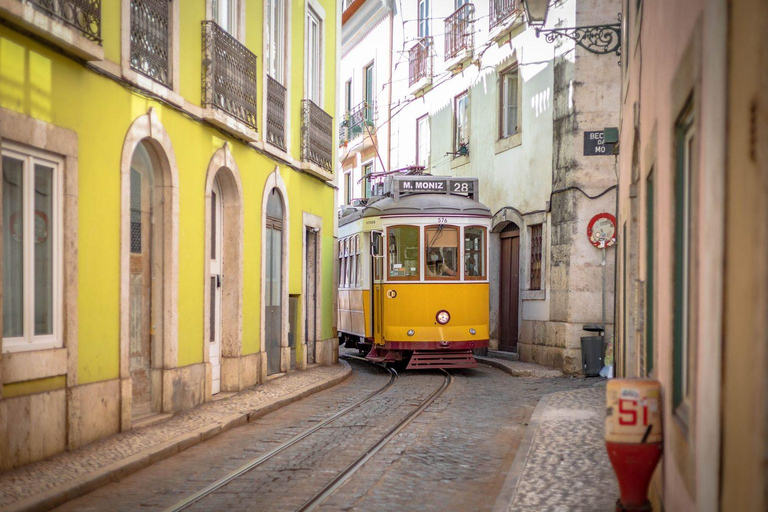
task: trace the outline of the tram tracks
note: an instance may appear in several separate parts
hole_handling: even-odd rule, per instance
[[[289,448],[299,443],[324,427],[355,410],[392,387],[398,379],[398,373],[393,369],[366,360],[355,356],[346,356],[346,358],[358,360],[384,368],[391,374],[387,383],[369,394],[360,400],[348,406],[315,425],[303,431],[275,448],[243,465],[199,491],[189,496],[169,508],[164,512],[175,512],[184,510],[202,501],[207,497],[255,469]],[[371,458],[430,405],[439,396],[448,388],[452,380],[451,376],[446,370],[441,370],[444,374],[444,379],[442,385],[425,398],[417,407],[390,429],[352,463],[338,474],[335,478],[312,497],[298,511],[304,511],[312,510],[319,505],[346,481]]]

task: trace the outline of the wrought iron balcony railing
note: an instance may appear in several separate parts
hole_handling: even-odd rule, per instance
[[[90,40],[97,42],[101,45],[101,0],[29,0],[32,5],[49,16],[77,30]]]
[[[461,51],[473,48],[473,24],[474,4],[465,4],[460,7],[452,14],[444,20],[445,28],[445,61],[458,56]]]
[[[285,135],[285,116],[286,88],[271,76],[267,75],[267,112],[266,135],[266,141],[271,144],[286,152]]]
[[[344,143],[366,133],[366,127],[370,127],[374,126],[376,115],[375,106],[366,102],[362,102],[346,113],[345,118],[340,124],[339,132],[340,138],[340,143]]]
[[[203,108],[213,107],[223,111],[254,129],[257,127],[257,70],[256,65],[257,57],[241,43],[211,20],[202,22],[203,50],[202,82],[203,94]]]
[[[415,45],[409,51],[409,86],[416,84],[420,79],[431,76],[432,72],[431,50],[432,42],[432,37],[425,37],[419,39]]]
[[[333,118],[308,98],[302,101],[302,123],[301,132],[302,136],[301,153],[302,160],[314,163],[331,173],[333,169]]]
[[[513,15],[521,15],[523,10],[521,0],[490,0],[489,29],[492,29],[501,24],[507,19]]]
[[[130,0],[130,64],[132,69],[152,79],[165,85],[170,85],[169,61],[170,51],[170,3],[166,0]]]

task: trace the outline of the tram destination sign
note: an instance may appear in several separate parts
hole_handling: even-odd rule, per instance
[[[447,193],[470,194],[474,194],[476,180],[472,179],[445,179],[423,178],[411,178],[407,179],[401,179],[397,181],[398,185],[398,191],[401,194],[414,193]]]

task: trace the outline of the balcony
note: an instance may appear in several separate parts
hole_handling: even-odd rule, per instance
[[[302,103],[301,153],[302,161],[317,165],[322,171],[326,171],[331,175],[319,174],[326,178],[332,178],[333,164],[333,118],[322,109],[309,99],[304,99]]]
[[[211,123],[245,138],[251,142],[259,139],[256,132],[257,124],[257,56],[213,21],[202,21],[203,50],[202,75],[203,117]]]
[[[523,8],[521,0],[490,0],[489,31],[489,36],[491,40],[497,41],[504,38],[517,26],[522,26],[523,18]]]
[[[101,0],[20,0],[16,1],[4,2],[0,6],[0,16],[12,22],[63,49],[67,52],[87,61],[102,60],[104,56],[101,34]]]
[[[266,134],[266,142],[284,151],[287,151],[285,140],[285,116],[286,88],[271,76],[267,75],[267,111]]]
[[[374,126],[376,114],[374,105],[366,102],[361,102],[346,114],[345,118],[339,126],[339,143],[344,144],[368,132],[367,128]]]
[[[171,86],[170,67],[170,3],[164,0],[130,0],[130,65],[133,70],[153,80],[169,87]]]
[[[449,70],[460,68],[472,57],[473,51],[473,39],[474,4],[465,4],[460,7],[452,14],[444,20],[445,30],[445,58],[446,64]]]
[[[431,86],[432,76],[432,58],[431,53],[432,41],[432,37],[425,37],[419,39],[415,45],[409,51],[409,93],[416,96],[423,93],[427,87]]]

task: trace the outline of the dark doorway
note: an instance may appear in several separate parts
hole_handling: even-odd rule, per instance
[[[517,352],[519,318],[518,314],[519,296],[519,258],[520,232],[517,225],[510,223],[500,234],[501,249],[500,268],[499,340],[499,351]]]
[[[267,360],[267,371],[268,375],[280,372],[281,364],[282,314],[283,278],[282,274],[283,244],[283,202],[277,189],[273,189],[270,193],[267,204],[265,260],[266,269],[265,318],[265,329]]]

